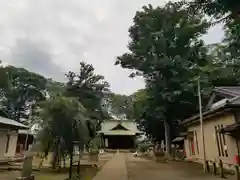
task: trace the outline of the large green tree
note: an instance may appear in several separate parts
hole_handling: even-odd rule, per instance
[[[141,130],[146,133],[146,134],[150,140],[154,141],[158,141],[159,142],[164,139],[165,134],[164,131],[164,126],[163,121],[158,119],[159,114],[156,114],[155,109],[157,107],[152,106],[152,102],[149,98],[148,94],[145,89],[142,89],[138,91],[131,95],[133,98],[133,108],[132,110],[133,114],[133,118],[137,123],[140,129]],[[179,132],[180,128],[178,124],[180,122],[176,121],[170,124],[172,130],[172,137],[179,135]]]
[[[86,110],[76,99],[58,96],[51,99],[41,103],[41,108],[42,110],[40,114],[42,121],[40,125],[42,129],[41,130],[38,137],[41,143],[43,150],[46,156],[50,150],[54,152],[53,167],[55,167],[57,162],[63,157],[68,154],[72,152],[73,141],[77,141],[80,142],[82,146],[88,142],[91,138],[88,127],[88,118]]]
[[[66,89],[66,84],[64,83],[55,81],[51,79],[47,79],[46,88],[47,92],[48,90],[49,96],[51,96],[52,97],[60,95],[64,95],[64,93]]]
[[[102,112],[103,102],[104,98],[107,98],[110,92],[109,89],[109,84],[107,83],[102,75],[95,74],[95,70],[93,66],[84,62],[80,62],[80,68],[78,73],[73,72],[69,72],[67,75],[68,80],[66,90],[67,88],[66,95],[72,97],[77,97],[78,99],[88,111],[90,116],[94,119],[100,119],[104,118],[104,113],[106,112]]]
[[[17,68],[13,66],[7,66],[1,68],[4,75],[2,76],[1,76],[3,84],[8,84],[1,89],[2,95],[2,111],[7,112],[8,116],[9,117],[17,121],[21,121],[22,118],[28,118],[30,112],[34,104],[39,101],[44,100],[45,96],[44,91],[46,87],[46,84],[47,80],[42,76],[38,74],[34,73],[28,71],[23,68]]]
[[[204,13],[208,16],[213,17],[212,25],[213,24],[214,25],[221,22],[224,26],[225,35],[224,42],[223,42],[225,46],[224,51],[228,52],[228,56],[231,55],[230,61],[235,60],[239,61],[240,55],[239,48],[240,50],[240,1],[236,0],[194,0],[189,2],[189,9],[193,11],[199,11]],[[236,65],[236,62],[232,63]]]
[[[83,105],[87,112],[88,116],[90,120],[88,122],[88,128],[92,130],[90,131],[93,138],[94,138],[96,134],[95,131],[100,129],[100,125],[103,120],[109,118],[109,115],[104,105],[105,99],[107,99],[109,94],[110,94],[109,88],[109,84],[105,81],[103,76],[95,73],[95,70],[93,66],[84,62],[80,62],[80,68],[78,73],[73,72],[69,72],[67,75],[68,81],[66,87],[66,92],[63,94],[69,97],[73,97],[75,98]]]
[[[194,0],[189,2],[190,6],[194,11],[198,11],[200,10],[210,16],[212,16],[216,19],[221,20],[219,21],[225,20],[229,21],[234,20],[238,20],[239,23],[240,17],[240,2],[236,0]]]
[[[137,123],[140,130],[144,132],[145,132],[149,139],[153,140],[154,141],[160,141],[164,139],[164,128],[163,123],[152,114],[153,110],[152,108],[151,110],[149,99],[146,90],[142,89],[138,91],[131,95],[133,98],[133,115],[134,119]]]
[[[163,7],[154,8],[149,5],[148,7],[144,6],[142,11],[138,11],[134,18],[134,24],[130,27],[129,32],[131,40],[128,46],[130,53],[126,53],[118,57],[116,64],[120,64],[124,68],[132,69],[134,71],[130,76],[142,75],[145,79],[149,106],[151,110],[151,116],[164,124],[165,131],[166,149],[168,154],[170,147],[170,127],[173,122],[187,117],[197,111],[196,77],[200,75],[203,67],[208,64],[208,59],[207,50],[203,42],[198,38],[202,35],[205,34],[209,26],[208,22],[203,19],[203,15],[197,12],[190,12],[183,2],[173,3],[169,2]]]
[[[118,94],[114,94],[114,93],[110,96],[109,100],[110,100],[109,104],[110,103],[109,111],[118,118],[121,119],[132,119],[133,117],[133,111],[132,113],[133,107],[133,97],[131,96],[124,95]]]

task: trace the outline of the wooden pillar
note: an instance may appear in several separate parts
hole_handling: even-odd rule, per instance
[[[213,162],[213,174],[216,175],[217,173],[216,162]]]
[[[220,177],[223,178],[224,178],[224,174],[223,163],[221,159],[219,162],[219,167]]]
[[[204,162],[206,163],[206,172],[210,172],[209,161]]]
[[[73,178],[72,177],[72,172],[73,158],[73,148],[74,146],[72,141],[71,144],[71,149],[70,158],[70,162],[69,175],[69,179]]]
[[[240,180],[239,167],[239,165],[235,165],[235,170],[236,180]]]

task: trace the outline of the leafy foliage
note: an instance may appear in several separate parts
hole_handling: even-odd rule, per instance
[[[148,98],[148,109],[145,114],[146,116],[159,121],[166,121],[170,125],[177,120],[182,119],[196,112],[197,108],[197,98],[196,93],[192,93],[196,90],[196,82],[195,78],[200,75],[202,67],[206,66],[208,63],[207,49],[204,45],[203,41],[199,40],[199,37],[206,32],[209,26],[208,22],[204,20],[202,15],[195,12],[190,13],[183,3],[171,3],[171,2],[162,7],[153,8],[149,5],[148,7],[144,6],[142,11],[138,11],[134,18],[134,23],[129,30],[131,40],[128,46],[130,53],[126,53],[119,57],[116,64],[120,64],[124,68],[132,69],[136,71],[131,76],[141,75],[145,78],[146,84],[146,91]]]
[[[210,16],[214,16],[217,19],[221,19],[223,16],[228,15],[222,19],[228,20],[235,19],[239,18],[240,8],[240,3],[239,1],[231,0],[195,0],[191,2],[190,3],[190,7],[193,7],[195,11],[196,10],[200,10]]]
[[[72,151],[72,145],[73,141],[81,142],[82,146],[88,142],[91,138],[88,131],[87,124],[88,120],[86,110],[77,100],[73,98],[61,97],[60,96],[49,100],[41,104],[42,109],[41,116],[43,120],[41,124],[42,129],[39,135],[43,149],[46,154],[51,150],[53,151],[58,158],[63,157],[67,154],[70,154]]]
[[[80,62],[80,69],[79,73],[69,72],[67,75],[68,80],[67,85],[66,95],[70,97],[76,97],[82,105],[86,108],[91,119],[99,120],[101,121],[107,117],[108,118],[109,117],[106,111],[105,112],[103,106],[104,106],[103,102],[104,98],[107,98],[110,92],[108,88],[109,88],[109,84],[105,81],[103,76],[95,74],[93,66],[84,62]],[[99,121],[98,124],[100,123]]]
[[[66,89],[66,84],[61,82],[57,82],[51,79],[47,79],[47,81],[46,88],[49,94],[49,96],[53,97],[61,95],[64,95],[64,93]]]
[[[239,31],[235,23],[232,27],[228,26],[227,37],[224,44],[205,45],[200,39],[201,35],[205,34],[209,27],[210,23],[203,19],[204,14],[196,10],[194,11],[184,2],[173,3],[171,2],[162,7],[152,8],[151,4],[148,7],[144,6],[142,11],[138,11],[133,19],[134,23],[129,29],[129,33],[131,40],[128,46],[130,53],[126,53],[118,57],[116,64],[134,71],[129,77],[143,76],[146,83],[146,89],[136,93],[135,95],[133,115],[142,130],[144,130],[149,136],[155,140],[162,140],[167,126],[162,125],[167,123],[173,131],[172,137],[179,132],[179,127],[177,127],[178,121],[189,117],[198,112],[197,83],[197,78],[200,77],[203,100],[203,107],[207,102],[213,86],[235,85],[239,85],[239,55],[238,51],[239,41]],[[220,1],[205,1],[210,5],[212,3],[220,3]],[[196,0],[190,4],[196,7],[194,3],[205,2]],[[212,13],[217,9],[211,8]],[[165,139],[169,138],[167,132]]]
[[[5,85],[2,89],[2,111],[6,112],[7,116],[17,121],[21,121],[21,118],[28,118],[30,112],[34,104],[39,101],[44,100],[45,96],[44,92],[46,83],[47,82],[45,78],[35,73],[30,72],[22,68],[18,68],[11,66],[5,66],[7,67],[2,67],[2,72],[4,75],[3,81],[2,81]]]
[[[110,97],[110,109],[111,113],[112,113],[119,119],[132,119],[133,117],[132,111],[133,107],[133,100],[132,96],[123,95],[119,94],[115,94],[113,93]]]
[[[148,96],[146,90],[142,89],[131,95],[133,98],[133,117],[142,131],[145,132],[149,139],[153,141],[159,141],[163,140],[165,135],[164,134],[165,131],[163,121],[156,116],[160,115],[153,112],[155,111],[155,107],[151,106],[151,101]],[[172,122],[171,127],[172,125],[173,133],[172,131],[172,136],[177,136],[180,130],[178,126],[178,122]]]

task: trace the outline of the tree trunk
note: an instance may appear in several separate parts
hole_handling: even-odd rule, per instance
[[[63,167],[66,168],[66,157],[64,153],[63,158]]]
[[[44,153],[44,156],[42,156],[40,163],[38,167],[38,169],[40,169],[42,165],[44,160],[49,154],[49,148],[50,150],[49,142],[46,150]]]
[[[52,163],[52,169],[56,169],[57,159],[58,161],[58,156],[56,150],[53,152]]]
[[[38,169],[40,169],[42,165],[45,158],[45,157],[44,155],[41,159],[40,163],[39,164]]]
[[[169,122],[168,124],[167,120],[164,120],[165,137],[165,153],[167,158],[170,158],[171,154],[171,144],[170,131]]]

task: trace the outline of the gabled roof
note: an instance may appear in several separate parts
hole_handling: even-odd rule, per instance
[[[230,133],[230,134],[235,132],[239,132],[240,127],[240,123],[239,122],[237,123],[233,123],[235,124],[228,125],[225,127],[221,129],[220,130],[219,132],[224,134],[225,133]]]
[[[28,129],[28,127],[24,125],[23,124],[18,122],[11,119],[10,119],[0,116],[0,124],[9,125],[10,126],[17,127],[19,129]]]
[[[107,120],[103,122],[101,126],[101,131],[99,131],[100,133],[112,135],[132,135],[140,133],[142,133],[138,130],[137,125],[135,122],[129,120],[125,120],[119,121],[121,120]],[[119,129],[115,127],[122,127],[122,129]]]
[[[230,111],[237,108],[238,109],[240,109],[240,105],[228,104],[224,104],[224,105],[214,108],[204,112],[202,115],[203,115],[203,120],[207,119],[205,118],[207,117],[214,114],[221,112],[228,111]],[[182,125],[186,125],[194,122],[198,122],[200,121],[200,117],[199,114],[196,115],[182,121],[181,123]]]
[[[105,135],[131,135],[132,136],[137,134],[135,133],[130,131],[120,130],[115,130],[111,131],[101,132]]]
[[[111,129],[112,130],[116,131],[117,130],[121,130],[130,131],[121,124],[118,124],[118,125]]]
[[[221,103],[217,106],[213,108],[208,109],[204,112],[203,113],[203,119],[204,119],[210,115],[214,115],[213,114],[225,111],[230,111],[237,108],[238,109],[240,109],[240,86],[235,86],[237,87],[218,87],[213,90],[213,92],[215,92],[231,96],[231,98],[229,98],[225,101]],[[181,124],[187,124],[197,121],[199,121],[199,114],[196,115],[184,120]]]
[[[18,134],[21,134],[28,135],[26,134],[31,135],[36,135],[34,133],[26,129],[20,129],[18,132]]]
[[[226,86],[224,87],[216,87],[212,90],[211,97],[210,97],[207,105],[205,110],[209,110],[210,109],[214,107],[212,106],[217,106],[225,101],[233,99],[239,96],[240,96],[240,86]]]

